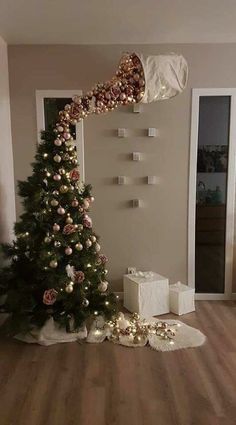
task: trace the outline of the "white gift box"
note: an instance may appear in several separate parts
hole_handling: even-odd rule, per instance
[[[170,285],[170,311],[178,315],[180,315],[188,313],[195,311],[195,305],[194,298],[195,290],[192,288],[179,282],[175,283],[177,284]]]
[[[167,278],[153,272],[139,272],[137,273],[124,275],[123,284],[124,282],[124,305],[129,311],[138,313],[142,318],[149,318],[153,316],[164,314],[169,312],[169,283]]]

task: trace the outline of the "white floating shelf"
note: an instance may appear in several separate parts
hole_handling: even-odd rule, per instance
[[[158,133],[158,132],[157,128],[148,128],[148,137],[157,137]]]
[[[132,203],[133,208],[139,208],[141,205],[141,200],[139,199],[134,199],[133,198]]]
[[[126,128],[118,128],[117,133],[118,131],[118,137],[123,138],[127,137],[128,133]]]
[[[117,180],[118,185],[125,185],[127,182],[127,180],[126,176],[119,176],[118,175]]]
[[[133,112],[136,113],[141,113],[143,111],[143,107],[142,104],[138,103],[137,103],[133,105]]]
[[[158,179],[157,176],[147,176],[147,184],[150,185],[154,185],[158,183]]]
[[[142,154],[139,152],[134,152],[133,151],[132,156],[133,161],[141,161],[142,157]]]

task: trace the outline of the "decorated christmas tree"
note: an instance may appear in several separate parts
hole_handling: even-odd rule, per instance
[[[54,132],[45,132],[42,136],[42,142],[38,147],[32,174],[25,182],[19,182],[19,194],[23,198],[24,212],[15,226],[16,239],[11,246],[7,245],[3,247],[6,255],[11,258],[11,264],[3,269],[1,276],[1,291],[8,293],[3,309],[10,314],[8,324],[13,333],[21,331],[26,332],[33,326],[41,327],[46,321],[50,317],[64,326],[68,331],[77,329],[90,314],[104,314],[107,318],[115,313],[115,296],[107,292],[106,267],[107,257],[100,253],[100,247],[97,236],[92,229],[92,221],[88,214],[90,206],[93,201],[90,185],[85,185],[80,179],[80,175],[77,165],[77,158],[75,146],[67,126],[57,126],[56,137]],[[61,135],[60,129],[63,129],[63,143]]]
[[[124,56],[121,61],[116,76],[106,83],[98,84],[84,96],[75,96],[72,103],[65,106],[64,110],[59,113],[59,118],[54,130],[42,133],[42,140],[37,149],[32,175],[24,182],[19,182],[19,194],[23,199],[24,212],[15,226],[16,238],[12,245],[4,245],[2,249],[11,262],[0,273],[0,291],[6,298],[1,310],[10,314],[5,326],[11,334],[25,333],[34,327],[41,328],[50,317],[69,331],[75,331],[91,315],[102,315],[106,318],[113,316],[116,310],[116,300],[114,295],[108,292],[107,272],[106,267],[107,257],[100,253],[99,239],[92,229],[92,221],[88,214],[93,199],[90,186],[81,181],[77,161],[76,149],[70,127],[92,113],[100,113],[112,110],[119,105],[138,102],[142,97],[145,83],[142,66],[138,57],[134,54]]]

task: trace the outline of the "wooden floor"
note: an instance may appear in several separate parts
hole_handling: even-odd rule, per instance
[[[183,316],[183,321],[202,330],[209,338],[204,346],[170,353],[159,353],[147,348],[131,349],[106,343],[96,345],[73,343],[44,347],[24,344],[13,340],[1,339],[0,354],[0,425],[147,425],[236,425],[236,302],[213,302],[199,301],[196,312]]]

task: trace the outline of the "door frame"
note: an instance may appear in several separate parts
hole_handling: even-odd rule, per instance
[[[235,193],[236,166],[235,162],[236,154],[236,88],[203,88],[199,89],[192,89],[191,131],[190,141],[189,172],[189,191],[188,214],[188,285],[195,288],[195,231],[196,209],[196,189],[197,167],[198,130],[199,122],[199,100],[200,96],[231,96],[230,118],[229,139],[228,169],[227,190],[226,213],[226,231],[225,254],[225,292],[221,294],[211,293],[201,293],[194,295],[197,300],[219,300],[232,299],[233,258],[234,242],[234,215]]]
[[[76,95],[82,95],[82,90],[36,90],[36,106],[37,128],[37,133],[38,143],[41,139],[41,131],[45,129],[44,104],[44,98],[71,98]],[[82,120],[76,124],[76,138],[75,143],[77,151],[78,163],[79,168],[82,181],[85,181],[85,175],[84,152],[84,139],[83,120]]]

